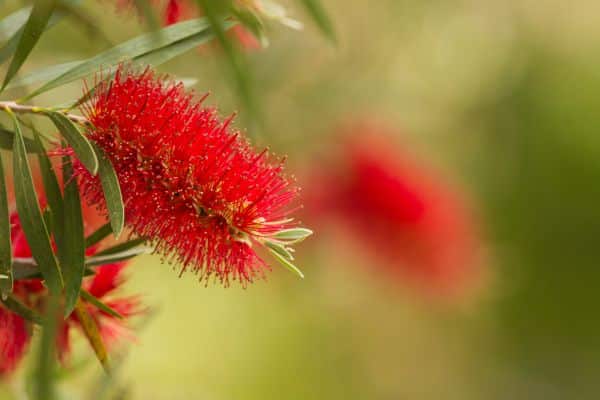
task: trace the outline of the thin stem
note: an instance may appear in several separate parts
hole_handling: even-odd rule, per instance
[[[0,101],[0,110],[9,112],[11,111],[16,114],[46,114],[50,112],[61,112],[70,120],[81,125],[89,125],[90,123],[85,117],[64,112],[65,111],[50,108],[46,108],[35,106],[19,104],[13,101]]]

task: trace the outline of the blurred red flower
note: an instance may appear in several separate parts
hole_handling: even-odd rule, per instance
[[[319,167],[319,171],[310,177],[318,183],[307,190],[308,208],[318,220],[333,217],[342,222],[370,253],[387,274],[406,280],[428,292],[443,294],[459,293],[475,282],[479,272],[481,248],[476,220],[463,192],[447,182],[408,150],[397,145],[390,138],[392,134],[391,130],[375,124],[363,124],[350,130],[343,130],[343,139],[339,159]]]
[[[124,283],[123,271],[127,265],[126,261],[117,263],[108,264],[98,267],[94,276],[84,281],[83,287],[92,295],[121,315],[123,319],[118,318],[88,303],[87,307],[90,314],[98,326],[104,343],[109,347],[121,339],[134,340],[134,335],[125,323],[128,318],[140,314],[143,310],[138,296],[122,297],[115,297],[110,295]],[[65,360],[70,352],[70,328],[82,328],[76,313],[72,313],[67,319],[63,321],[58,331],[57,344],[61,360]],[[93,251],[88,255],[93,255]]]
[[[132,72],[121,66],[113,79],[100,83],[91,101],[85,105],[84,112],[92,124],[89,135],[106,153],[113,163],[119,179],[125,206],[126,223],[136,235],[146,238],[155,245],[156,250],[183,265],[182,272],[189,267],[207,281],[212,277],[227,285],[232,280],[237,280],[243,285],[262,275],[265,264],[252,246],[261,245],[265,236],[290,226],[288,203],[296,197],[297,190],[282,173],[282,161],[272,163],[266,151],[256,152],[238,132],[229,127],[231,118],[221,122],[215,109],[203,106],[184,91],[183,86],[155,76],[149,68],[140,73]],[[92,204],[104,205],[104,197],[97,177],[91,176],[84,167],[75,165],[85,195]]]
[[[117,263],[102,265],[96,268],[96,274],[92,277],[84,279],[83,287],[100,300],[124,317],[120,319],[88,303],[87,305],[89,312],[98,325],[103,339],[108,347],[120,338],[131,338],[132,336],[126,325],[127,318],[143,311],[137,297],[114,297],[110,296],[123,282],[122,272],[126,265],[126,261]],[[32,330],[30,323],[17,314],[0,305],[0,375],[7,375],[14,371],[25,354],[27,348],[31,338]],[[47,291],[41,279],[17,280],[12,291],[15,298],[27,306],[39,312],[44,310],[47,298]],[[65,362],[70,350],[70,334],[71,328],[80,328],[80,324],[75,312],[65,320],[61,320],[57,329],[57,336],[56,341],[59,358]],[[11,237],[14,257],[31,257],[31,253],[17,214],[13,212],[10,217],[11,225]],[[88,207],[84,207],[84,217],[89,216],[88,220],[96,220],[95,211]],[[91,248],[87,253],[92,256],[97,249]],[[88,224],[87,231],[91,230]]]

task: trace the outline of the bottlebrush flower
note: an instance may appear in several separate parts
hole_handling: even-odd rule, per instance
[[[255,152],[240,133],[230,127],[231,119],[220,120],[215,109],[203,105],[184,92],[183,85],[166,81],[148,69],[138,74],[120,65],[113,79],[101,82],[97,87],[91,100],[84,106],[83,111],[93,126],[87,133],[105,152],[114,165],[120,184],[125,207],[125,223],[136,235],[146,238],[168,259],[182,264],[181,272],[191,269],[207,282],[212,276],[226,285],[233,279],[244,285],[262,274],[266,264],[255,252],[254,245],[266,244],[271,249],[277,235],[292,226],[288,205],[296,196],[297,190],[282,173],[283,161],[271,162],[266,150]],[[103,194],[97,177],[91,176],[81,164],[76,169],[86,198],[92,203],[104,206]]]
[[[118,318],[88,303],[88,310],[98,325],[103,340],[108,346],[123,338],[132,338],[132,334],[126,325],[126,319],[143,311],[138,298],[134,297],[116,297],[111,294],[124,282],[122,273],[127,264],[126,261],[98,266],[94,277],[84,278],[83,288],[121,315],[123,319]],[[7,375],[13,372],[24,355],[31,339],[32,328],[30,323],[17,314],[0,305],[0,375]],[[14,285],[13,295],[25,305],[41,313],[45,309],[48,292],[40,279],[18,280]],[[57,336],[56,341],[59,359],[65,361],[70,351],[70,332],[72,328],[80,328],[80,323],[75,313],[65,320],[61,320],[57,330]],[[31,253],[19,220],[17,212],[10,215],[11,227],[11,237],[14,257],[31,257]],[[93,211],[89,208],[84,208],[84,216],[85,220],[95,219]],[[92,248],[86,252],[90,256],[96,253],[96,249]]]
[[[386,272],[403,280],[407,280],[429,292],[444,294],[460,293],[476,280],[479,274],[481,244],[478,238],[475,218],[462,193],[457,188],[450,185],[424,163],[415,159],[411,153],[389,141],[390,130],[374,124],[360,124],[344,132],[345,139],[339,159],[335,159],[335,165],[320,165],[319,170],[310,177],[319,184],[310,187],[309,208],[320,221],[328,215],[342,221],[344,225],[370,252],[379,262],[372,264],[381,266]]]
[[[83,286],[88,292],[121,315],[123,320],[88,303],[88,311],[98,326],[104,343],[109,347],[121,339],[133,339],[134,335],[124,322],[129,318],[143,312],[138,296],[122,297],[115,297],[111,295],[124,283],[123,272],[127,265],[126,261],[116,263],[99,266],[94,276],[85,280]],[[71,328],[81,329],[80,322],[75,312],[60,325],[57,340],[57,346],[59,350],[59,356],[63,361],[70,352],[70,332]],[[93,251],[88,255],[93,255]]]

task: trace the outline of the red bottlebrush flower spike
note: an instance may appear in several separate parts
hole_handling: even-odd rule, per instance
[[[83,111],[93,126],[88,134],[106,153],[114,165],[120,184],[125,205],[126,223],[136,235],[149,239],[159,252],[182,264],[182,272],[188,268],[199,273],[202,279],[217,278],[226,285],[232,280],[238,280],[244,285],[263,273],[264,263],[253,248],[253,244],[265,244],[281,232],[291,227],[287,206],[296,196],[297,191],[282,173],[282,162],[271,163],[266,151],[255,152],[239,132],[230,128],[231,118],[221,121],[215,109],[194,102],[192,96],[184,92],[183,85],[165,81],[148,69],[139,74],[120,66],[112,80],[101,82]],[[76,169],[86,197],[92,203],[103,205],[103,195],[97,178],[91,175],[79,164]]]
[[[113,310],[120,314],[124,319],[120,319],[88,303],[88,311],[99,327],[100,335],[108,348],[121,339],[133,340],[134,336],[131,330],[122,322],[128,318],[144,312],[138,296],[122,297],[112,297],[112,293],[121,286],[124,281],[122,274],[127,265],[126,261],[116,263],[99,266],[94,276],[85,280],[83,286],[89,293],[101,301]],[[80,328],[80,322],[75,312],[60,325],[57,340],[57,346],[59,350],[59,357],[64,361],[70,353],[70,331],[72,327]]]
[[[423,163],[415,160],[413,156],[388,139],[391,130],[367,122],[344,132],[346,140],[340,160],[336,160],[335,167],[323,167],[310,178],[320,186],[311,188],[312,198],[309,202],[309,209],[321,220],[328,215],[336,217],[368,248],[387,272],[415,284],[427,292],[448,295],[461,294],[474,283],[478,281],[481,249],[476,220],[465,198],[460,191],[450,185]]]
[[[128,318],[144,311],[138,297],[117,297],[111,296],[114,291],[119,288],[124,281],[122,273],[128,262],[119,262],[112,264],[106,264],[97,267],[95,276],[84,279],[83,287],[94,296],[121,315],[123,319],[118,318],[88,303],[88,311],[98,325],[102,337],[107,347],[113,344],[119,339],[125,338],[130,339],[134,336],[125,323]],[[24,354],[31,337],[31,327],[22,317],[0,306],[0,375],[9,373],[13,371]],[[41,279],[17,280],[14,286],[13,295],[24,304],[40,313],[46,308],[47,291]],[[65,320],[61,320],[57,333],[56,343],[60,360],[65,362],[70,351],[70,336],[71,328],[80,328],[80,323],[75,312]],[[18,257],[31,257],[30,249],[20,224],[17,212],[10,215],[13,256]],[[86,231],[93,230],[87,222],[97,220],[97,213],[89,207],[83,207],[83,213]],[[93,256],[96,252],[96,248],[88,248],[87,256]]]

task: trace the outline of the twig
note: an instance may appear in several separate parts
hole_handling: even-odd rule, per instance
[[[85,117],[65,112],[62,110],[58,110],[54,109],[28,105],[19,104],[13,101],[0,101],[0,110],[11,111],[16,114],[46,114],[52,112],[60,112],[64,114],[68,119],[74,122],[85,126],[91,124]]]

